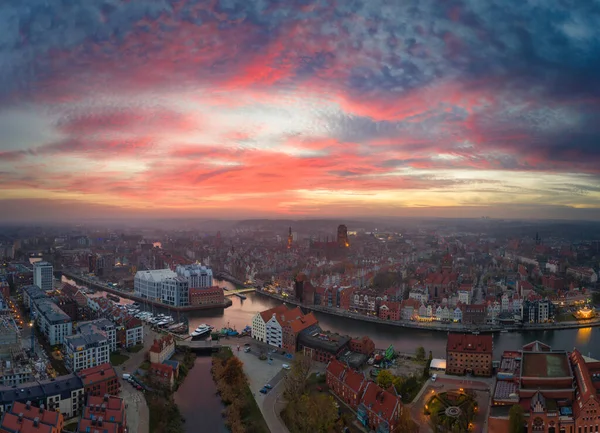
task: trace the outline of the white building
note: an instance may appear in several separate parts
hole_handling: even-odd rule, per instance
[[[278,347],[282,347],[283,332],[281,324],[278,322],[276,313],[273,313],[271,318],[266,324],[266,343],[273,346]]]
[[[33,264],[33,279],[34,285],[38,286],[44,291],[49,291],[53,289],[53,265],[47,262],[41,261]]]
[[[187,280],[190,288],[204,288],[213,286],[213,276],[212,269],[197,263],[196,264],[186,265],[178,265],[176,268],[176,273]]]
[[[180,276],[170,278],[166,278],[162,283],[161,296],[162,303],[174,306],[187,306],[190,304],[189,287],[188,280]]]
[[[138,326],[130,326],[132,327],[126,326],[126,334],[125,347],[130,347],[138,345],[143,343],[144,338],[143,329],[143,323]]]
[[[81,333],[67,337],[64,344],[64,354],[65,366],[72,372],[77,372],[83,369],[91,368],[104,363],[108,363],[110,358],[110,343],[109,338],[105,332],[91,325],[83,329],[85,333]]]
[[[458,293],[458,302],[462,303],[466,305],[470,304],[471,300],[471,292],[466,290],[459,290]]]
[[[266,342],[266,324],[262,317],[262,313],[259,312],[253,317],[252,322],[251,332],[252,338],[261,342]]]
[[[159,302],[162,301],[162,292],[163,282],[167,279],[177,277],[177,274],[169,269],[160,269],[156,270],[146,270],[137,272],[134,278],[134,294],[140,297]]]

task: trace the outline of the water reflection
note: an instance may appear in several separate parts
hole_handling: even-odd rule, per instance
[[[587,327],[589,328],[581,328],[577,330],[576,339],[576,347],[587,347],[588,345],[591,340],[592,334],[592,327]],[[587,353],[582,353],[585,354]]]

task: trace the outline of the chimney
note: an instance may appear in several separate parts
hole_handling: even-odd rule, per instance
[[[106,412],[106,404],[103,403],[101,406],[101,410],[102,412]]]
[[[108,402],[109,398],[109,394],[105,394],[104,397],[104,401],[107,402]]]
[[[35,417],[33,421],[33,426],[35,427],[39,427],[39,417]]]
[[[45,413],[44,412],[45,407],[44,404],[41,404],[39,408],[39,413],[41,414]]]
[[[31,409],[31,401],[27,401],[26,404],[26,409],[29,410]]]
[[[98,420],[98,426],[102,426],[103,422],[103,417],[99,417]]]
[[[23,420],[23,415],[24,415],[22,412],[18,414],[18,421],[20,424]]]
[[[103,370],[101,370],[100,373],[101,376],[104,376],[105,375],[105,371]]]

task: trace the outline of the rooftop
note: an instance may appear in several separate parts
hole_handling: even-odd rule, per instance
[[[114,369],[110,363],[105,363],[86,369],[80,371],[79,376],[82,380],[85,386],[111,379],[117,377],[117,374]]]
[[[566,352],[523,352],[522,367],[522,377],[537,378],[559,378],[572,377],[568,357]]]
[[[324,331],[317,325],[313,325],[301,332],[298,337],[299,343],[308,347],[321,349],[333,354],[337,353],[350,342],[350,337],[332,333],[328,331]]]
[[[447,351],[482,353],[487,353],[491,354],[493,350],[493,338],[491,334],[483,335],[462,334],[452,333],[448,335],[447,344]]]
[[[69,316],[57,305],[47,298],[39,298],[36,302],[36,306],[38,311],[44,316],[46,320],[52,324],[65,323],[71,321]]]

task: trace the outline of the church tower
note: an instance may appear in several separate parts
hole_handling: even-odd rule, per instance
[[[288,249],[290,249],[292,245],[293,239],[292,229],[293,228],[289,227],[289,232],[288,236],[287,245]]]

